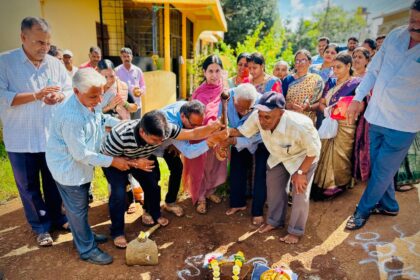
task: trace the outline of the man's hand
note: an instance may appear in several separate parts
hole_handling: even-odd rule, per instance
[[[308,184],[307,179],[305,174],[299,175],[298,173],[294,173],[292,176],[291,181],[293,185],[296,189],[296,193],[299,194],[300,194],[304,193],[306,189]]]
[[[111,166],[116,168],[122,171],[126,171],[126,170],[130,169],[130,167],[129,163],[125,158],[119,157],[114,157],[112,162]]]
[[[65,97],[63,93],[59,92],[55,92],[47,95],[43,98],[43,102],[48,105],[55,105],[53,104],[59,103],[63,101]]]
[[[207,125],[207,127],[210,127],[212,131],[216,131],[225,127],[226,126],[222,124],[220,120],[221,119],[216,119],[218,120],[212,123]]]
[[[137,159],[133,159],[129,160],[129,165],[134,168],[140,169],[147,172],[152,172],[154,167],[155,167],[154,163],[156,163],[152,160],[150,160],[146,158],[139,158]]]
[[[350,104],[347,110],[346,115],[347,124],[354,124],[355,122],[358,118],[360,114],[363,110],[364,108],[363,103],[355,100],[353,100]]]
[[[229,131],[226,129],[219,131],[214,133],[206,140],[209,147],[213,147],[217,145],[221,142],[227,140],[229,137]]]
[[[58,86],[48,86],[38,91],[40,92],[35,93],[37,100],[40,100],[50,94],[52,94],[60,91],[60,87]]]
[[[133,95],[137,97],[139,97],[143,95],[144,94],[144,90],[143,90],[138,87],[134,87],[133,90]]]

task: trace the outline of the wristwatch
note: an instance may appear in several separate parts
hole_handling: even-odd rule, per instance
[[[297,169],[297,174],[300,175],[306,175],[307,172],[305,172],[300,169],[298,171]]]

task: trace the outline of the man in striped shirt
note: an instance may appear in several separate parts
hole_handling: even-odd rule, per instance
[[[124,171],[119,170],[113,167],[103,168],[106,177],[111,186],[111,193],[109,201],[109,205],[111,221],[111,236],[114,240],[114,244],[120,248],[125,248],[127,244],[124,234],[125,190],[128,180],[128,174],[131,173],[136,180],[141,184],[145,194],[144,208],[148,215],[143,215],[142,222],[146,225],[151,225],[158,223],[165,226],[169,223],[168,219],[161,217],[160,208],[160,189],[155,169],[158,165],[156,157],[152,154],[159,146],[169,139],[186,140],[197,140],[207,138],[211,133],[215,142],[222,140],[227,138],[227,130],[223,130],[216,133],[221,127],[220,122],[215,122],[206,126],[193,129],[182,129],[180,125],[168,122],[164,114],[160,111],[155,110],[145,114],[140,120],[133,120],[121,123],[113,128],[111,132],[105,138],[101,148],[101,152],[106,155],[115,156],[123,156],[130,159],[130,170]]]

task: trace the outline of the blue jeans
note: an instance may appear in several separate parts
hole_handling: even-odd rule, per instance
[[[361,198],[357,207],[357,213],[363,217],[368,217],[377,204],[385,210],[395,212],[399,212],[399,206],[395,196],[394,183],[393,178],[397,171],[417,133],[404,132],[386,128],[371,124],[369,129],[371,168],[371,174],[366,188]]]
[[[24,209],[25,215],[34,232],[38,234],[49,232],[52,225],[59,227],[67,222],[66,216],[62,214],[61,209],[62,201],[53,178],[47,166],[45,158],[45,153],[22,153],[8,152],[9,157],[13,171],[15,180]],[[40,188],[40,174],[42,179],[43,197]]]
[[[56,181],[57,186],[62,198],[72,233],[74,242],[80,255],[86,254],[97,247],[93,233],[88,222],[88,194],[90,183],[87,183],[82,185],[70,186],[62,185]]]

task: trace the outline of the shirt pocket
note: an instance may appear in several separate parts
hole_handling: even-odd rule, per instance
[[[405,88],[407,87],[413,89],[418,89],[418,77],[420,77],[420,62],[419,62],[417,57],[411,57],[407,59],[406,60],[406,61],[400,69],[398,76],[399,84],[400,82],[404,89]]]

